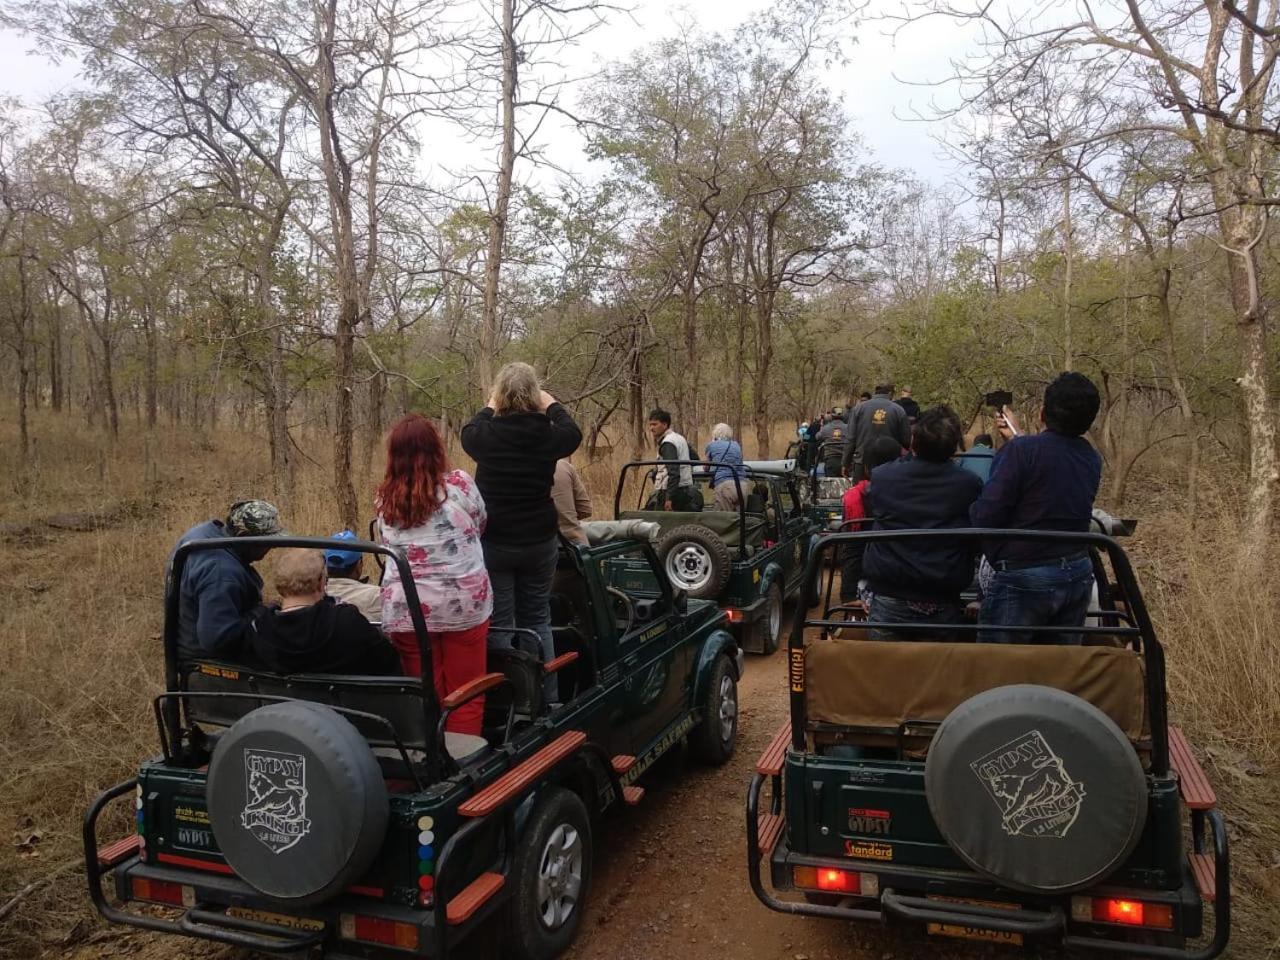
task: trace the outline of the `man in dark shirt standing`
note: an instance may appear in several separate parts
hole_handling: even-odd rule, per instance
[[[845,475],[857,481],[863,479],[862,456],[874,439],[884,435],[893,436],[903,449],[911,447],[911,428],[905,410],[891,399],[893,387],[890,383],[875,386],[875,394],[871,399],[863,401],[856,406],[849,416],[849,434],[843,454],[843,467]]]
[[[1080,373],[1063,373],[1046,388],[1041,417],[1046,430],[1036,435],[1018,435],[1017,426],[1006,409],[997,420],[1000,430],[1008,439],[993,460],[990,478],[969,513],[974,527],[1043,530],[1087,531],[1101,476],[1102,458],[1084,437],[1099,411],[1100,400],[1096,385]],[[1090,557],[1080,544],[1004,540],[985,544],[986,558],[995,571],[982,603],[980,623],[1004,626],[1082,626],[1087,612],[1093,579]],[[1080,643],[1080,633],[1045,634],[1015,631],[980,631],[981,642],[1029,643],[1033,642]]]
[[[949,407],[937,406],[923,412],[917,423],[913,439],[913,456],[876,467],[863,497],[867,515],[875,518],[874,530],[963,528],[967,525],[970,507],[983,487],[980,480],[951,461],[962,437],[962,425]],[[863,574],[872,597],[869,620],[885,623],[957,623],[963,620],[961,593],[973,580],[975,546],[972,541],[941,536],[906,540],[868,542],[863,561]],[[868,631],[871,640],[919,639],[948,640],[942,632],[922,633],[917,636],[887,627]]]

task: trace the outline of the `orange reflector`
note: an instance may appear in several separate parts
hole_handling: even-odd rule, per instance
[[[725,611],[729,623],[740,623],[744,621],[744,612],[738,609],[728,608]]]
[[[362,915],[343,914],[340,918],[340,928],[341,936],[346,939],[416,950],[419,944],[419,932],[416,926],[387,919]]]
[[[1146,903],[1141,901],[1107,898],[1092,898],[1092,917],[1093,921],[1162,929],[1173,929],[1173,914],[1172,907],[1166,904]]]

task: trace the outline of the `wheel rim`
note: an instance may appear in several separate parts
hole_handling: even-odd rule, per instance
[[[737,713],[736,692],[735,685],[732,677],[726,674],[722,679],[720,685],[718,711],[722,741],[727,743],[732,739],[736,722]]]
[[[782,612],[781,605],[775,593],[771,593],[769,617],[769,626],[771,638],[776,639],[780,637]]]
[[[669,578],[684,589],[691,591],[701,590],[710,582],[712,575],[712,561],[708,551],[700,545],[692,542],[684,542],[675,546],[667,556],[666,567]]]
[[[578,831],[569,823],[562,823],[553,830],[545,845],[541,856],[537,888],[538,908],[542,924],[549,930],[555,930],[567,923],[575,911],[581,892],[583,860],[583,844]]]

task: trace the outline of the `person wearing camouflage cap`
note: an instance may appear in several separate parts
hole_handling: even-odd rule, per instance
[[[179,591],[178,653],[181,661],[213,657],[236,657],[244,648],[253,612],[261,604],[263,580],[252,564],[262,559],[270,547],[246,546],[236,548],[199,551],[189,555],[183,570]],[[212,519],[191,528],[179,538],[179,545],[192,541],[230,537],[278,535],[283,532],[277,508],[268,501],[253,499],[236,502],[230,507],[225,520]]]

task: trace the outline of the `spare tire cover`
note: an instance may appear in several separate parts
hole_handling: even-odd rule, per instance
[[[367,871],[383,842],[388,818],[388,798],[380,769],[365,739],[350,722],[331,709],[312,703],[290,701],[266,705],[245,715],[219,739],[210,762],[207,781],[207,800],[212,832],[223,855],[239,877],[267,896],[303,904],[323,902]]]
[[[1051,688],[1035,685],[1009,685],[989,690],[962,703],[942,721],[928,753],[924,774],[929,808],[945,840],[975,871],[1010,888],[1024,892],[1063,893],[1078,890],[1102,880],[1122,865],[1140,839],[1147,813],[1146,778],[1134,748],[1112,720],[1082,698]]]

